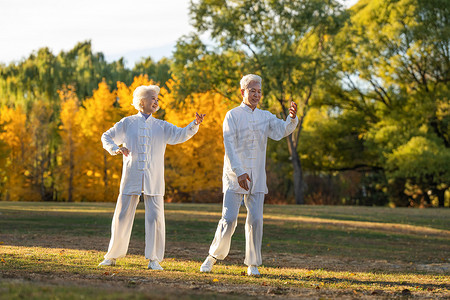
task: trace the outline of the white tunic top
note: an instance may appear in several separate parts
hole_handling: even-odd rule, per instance
[[[267,139],[268,137],[275,140],[279,140],[293,132],[298,124],[298,118],[292,119],[289,115],[286,121],[279,119],[273,114],[267,111],[258,109],[253,110],[243,102],[240,106],[228,111],[225,117],[223,125],[223,132],[225,151],[223,174],[223,192],[230,190],[240,194],[257,193],[261,192],[267,194],[266,174],[265,170]],[[247,191],[240,187],[236,178],[244,173],[248,174],[252,181],[252,186],[251,190]]]
[[[184,128],[177,127],[165,121],[150,116],[146,119],[140,112],[138,114],[123,118],[111,128],[102,135],[103,148],[107,150],[111,155],[115,155],[119,145],[123,144],[130,152],[128,156],[123,155],[123,166],[122,177],[120,187],[120,193],[130,195],[140,195],[142,191],[145,195],[164,195],[165,190],[164,175],[164,155],[167,144],[176,144],[185,142],[198,132],[199,126],[193,121]]]

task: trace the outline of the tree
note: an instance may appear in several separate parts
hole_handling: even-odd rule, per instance
[[[81,168],[84,155],[84,149],[81,145],[80,124],[81,123],[79,111],[80,107],[78,98],[73,87],[69,86],[59,91],[59,93],[61,100],[61,110],[60,115],[61,125],[59,126],[59,130],[61,138],[61,145],[59,150],[60,164],[58,168],[63,188],[62,197],[69,202],[76,200],[80,200],[80,195],[76,190],[78,185],[78,189],[83,185]]]
[[[239,78],[246,73],[259,73],[263,78],[264,97],[262,107],[274,107],[286,119],[291,101],[298,102],[300,123],[298,130],[287,138],[290,159],[294,170],[293,177],[296,203],[304,204],[304,186],[301,162],[297,151],[303,120],[307,113],[309,103],[318,81],[323,79],[324,63],[323,54],[326,44],[326,37],[336,29],[345,15],[341,6],[337,1],[249,1],[208,1],[204,0],[191,4],[191,15],[194,20],[194,26],[199,33],[209,32],[217,46],[217,50],[210,50],[195,36],[178,42],[175,54],[174,73],[181,81],[180,86],[183,88],[190,87],[197,91],[208,88],[232,99],[236,99],[238,88]],[[184,95],[190,91],[183,90]]]
[[[57,138],[58,134],[57,129],[58,122],[54,107],[55,106],[41,99],[33,102],[30,112],[27,118],[29,125],[28,133],[31,137],[31,145],[27,145],[26,147],[33,150],[32,155],[30,155],[31,163],[28,167],[31,173],[32,184],[37,189],[41,201],[52,201],[56,200],[55,187],[55,181],[54,174],[56,169],[57,145]]]
[[[81,129],[82,139],[82,152],[79,154],[83,156],[83,164],[82,168],[85,173],[85,181],[84,190],[80,191],[84,199],[92,201],[109,201],[116,198],[119,188],[119,184],[121,169],[121,161],[116,157],[112,157],[108,152],[103,149],[101,141],[101,135],[110,128],[119,120],[120,116],[118,107],[115,107],[116,99],[116,91],[111,92],[107,84],[103,80],[94,92],[92,97],[86,99],[83,103],[84,108],[80,110]]]
[[[155,63],[150,56],[142,59],[136,63],[131,72],[133,77],[137,77],[143,75],[145,75],[152,79],[155,83],[156,81],[160,87],[165,87],[166,82],[171,78],[170,61],[166,58],[163,57],[162,59]]]
[[[339,80],[329,82],[328,92],[332,96],[322,102],[335,112],[338,121],[350,110],[366,120],[366,124],[358,133],[367,154],[365,164],[384,170],[387,182],[383,183],[388,190],[402,191],[411,186],[419,187],[417,193],[424,195],[430,193],[438,198],[441,206],[444,202],[444,195],[450,181],[442,167],[449,151],[449,141],[448,137],[450,114],[445,108],[448,104],[449,58],[450,25],[448,17],[449,9],[445,1],[402,0],[398,1],[380,0],[373,1],[361,0],[351,10],[352,16],[333,41],[333,55],[337,62],[335,71],[339,76]],[[400,193],[395,192],[390,195],[394,202],[400,205],[408,205],[414,202],[411,198],[405,202]],[[431,205],[430,200],[425,195],[423,199],[425,205]],[[438,148],[440,155],[432,155]],[[426,168],[424,161],[429,161]]]
[[[0,124],[2,124],[3,130],[0,134],[0,139],[6,146],[2,149],[6,152],[1,153],[5,156],[5,164],[0,166],[2,177],[2,188],[1,192],[2,200],[13,201],[25,200],[30,201],[40,200],[38,191],[34,190],[34,186],[32,185],[30,168],[32,155],[34,151],[32,141],[32,137],[29,131],[30,127],[27,123],[26,116],[21,107],[11,108],[4,106],[0,108]]]

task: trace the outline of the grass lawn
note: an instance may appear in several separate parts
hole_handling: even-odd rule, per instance
[[[114,267],[97,267],[108,247],[114,203],[54,203],[0,202],[0,299],[88,299],[208,299],[275,298],[352,299],[357,298],[378,299],[411,297],[416,298],[444,299],[450,297],[450,209],[421,209],[329,206],[264,206],[263,264],[260,268],[261,277],[245,277],[246,268],[243,264],[245,249],[244,223],[246,211],[242,207],[237,230],[233,237],[230,255],[216,265],[210,274],[199,273],[199,267],[206,256],[221,214],[221,206],[217,204],[166,204],[166,258],[161,264],[165,270],[160,272],[147,270],[147,262],[144,257],[144,208],[142,202],[138,207],[128,254]]]

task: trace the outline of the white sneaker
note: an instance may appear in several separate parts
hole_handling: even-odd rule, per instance
[[[149,262],[148,269],[157,270],[163,270],[163,269],[158,262],[159,261],[154,260],[150,260]]]
[[[248,276],[259,276],[261,275],[259,271],[258,270],[257,266],[253,265],[249,266],[248,265],[248,269],[247,272]]]
[[[213,266],[216,262],[217,260],[213,257],[209,255],[205,260],[203,263],[200,268],[200,272],[211,272]]]
[[[116,262],[116,259],[105,259],[97,266],[115,266]]]

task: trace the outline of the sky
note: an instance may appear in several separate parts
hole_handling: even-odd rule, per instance
[[[194,31],[189,19],[189,0],[79,0],[75,1],[61,0],[0,0],[0,63],[8,64],[13,61],[17,62],[28,57],[32,52],[43,47],[48,47],[56,55],[61,51],[67,51],[71,49],[79,42],[91,40],[94,52],[103,52],[108,61],[116,60],[124,56],[128,67],[132,67],[140,58],[150,56],[155,60],[171,56],[176,42],[180,37]],[[346,0],[347,5],[353,4],[357,0]]]

